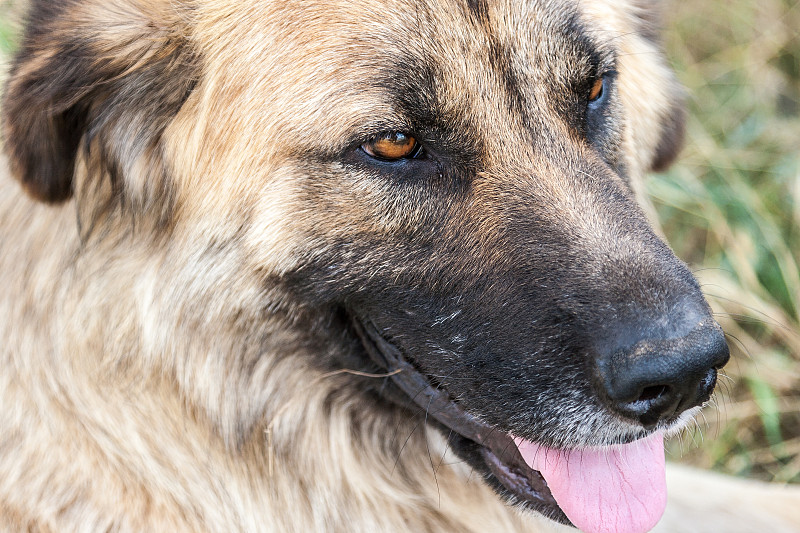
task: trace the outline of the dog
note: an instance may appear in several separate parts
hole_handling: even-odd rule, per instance
[[[0,529],[7,531],[429,531],[552,531],[573,525],[587,532],[639,532],[655,527],[666,506],[663,437],[682,428],[709,399],[729,350],[693,275],[651,228],[636,199],[642,174],[665,168],[676,158],[683,136],[683,95],[660,50],[656,7],[646,0],[500,2],[495,0],[373,1],[34,0],[29,7],[25,36],[9,70],[3,98],[4,178],[0,187],[0,339]],[[797,531],[797,494],[679,469],[673,498],[660,527],[675,531]]]

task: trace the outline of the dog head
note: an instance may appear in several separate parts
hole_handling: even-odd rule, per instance
[[[237,303],[239,309],[296,311],[340,327],[341,351],[324,365],[353,364],[399,372],[386,397],[428,411],[432,421],[455,433],[451,445],[503,493],[564,522],[561,506],[576,525],[597,520],[574,508],[575,489],[556,489],[556,479],[537,477],[534,455],[611,446],[627,461],[629,443],[679,426],[684,414],[707,401],[729,353],[691,272],[653,232],[635,199],[634,188],[644,172],[666,167],[678,152],[682,135],[681,92],[661,56],[645,2],[529,2],[524,4],[477,0],[351,2],[159,2],[74,0],[57,6],[35,1],[26,41],[13,67],[6,93],[4,131],[13,171],[33,196],[55,203],[74,197],[85,227],[139,227],[138,239],[180,231],[226,265],[207,291],[231,281],[275,287]],[[522,454],[504,454],[513,438]],[[174,259],[190,269],[192,254]]]

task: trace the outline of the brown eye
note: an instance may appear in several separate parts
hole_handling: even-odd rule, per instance
[[[400,132],[388,132],[378,136],[362,145],[362,149],[369,155],[376,158],[384,160],[396,160],[414,157],[419,153],[419,146],[415,138]]]
[[[589,94],[589,102],[594,102],[598,100],[602,97],[604,89],[604,78],[599,78],[593,85]]]

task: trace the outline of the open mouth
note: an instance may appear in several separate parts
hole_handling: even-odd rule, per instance
[[[431,417],[471,443],[488,470],[513,499],[555,521],[575,526],[588,533],[642,533],[650,530],[660,519],[666,504],[663,433],[656,433],[645,439],[628,444],[595,449],[573,450],[551,449],[504,432],[465,411],[450,399],[446,392],[433,386],[416,368],[404,359],[398,348],[382,337],[371,322],[355,318],[353,322],[355,330],[372,360],[391,375],[391,379],[404,394]]]

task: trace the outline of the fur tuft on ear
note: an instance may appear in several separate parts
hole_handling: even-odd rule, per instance
[[[640,35],[660,47],[663,23],[662,22],[662,2],[655,0],[632,0],[631,5],[631,12],[637,20],[637,30]]]
[[[110,178],[113,192],[119,194],[132,184],[126,183],[126,168],[147,169],[147,184],[134,184],[134,197],[144,201],[154,193],[144,189],[163,190],[166,185],[155,181],[165,178],[160,144],[162,134],[190,94],[196,82],[197,61],[185,35],[186,14],[165,0],[161,11],[149,1],[145,9],[140,0],[67,0],[60,2],[36,0],[31,3],[24,40],[10,71],[3,104],[2,132],[12,171],[32,196],[46,202],[61,202],[71,197],[75,188],[74,174],[79,153],[83,148],[101,166],[93,170]]]

